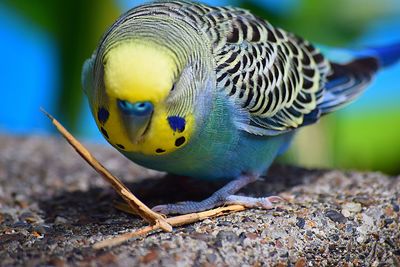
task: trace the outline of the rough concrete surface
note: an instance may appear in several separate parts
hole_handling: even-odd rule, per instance
[[[95,251],[92,247],[92,243],[147,225],[140,219],[117,210],[113,207],[113,200],[120,200],[116,194],[76,153],[62,138],[0,136],[0,266],[127,266],[147,265],[152,266],[384,266],[400,266],[400,177],[388,177],[380,173],[328,170],[308,170],[287,166],[273,166],[266,179],[246,188],[243,192],[250,195],[283,194],[293,199],[289,202],[277,204],[274,210],[250,210],[177,228],[171,233],[155,233],[145,237],[136,239],[117,247]],[[202,199],[221,186],[224,182],[207,182],[181,177],[168,176],[141,168],[131,163],[109,147],[89,145],[90,149],[99,160],[116,175],[122,178],[133,191],[150,206],[162,203]]]

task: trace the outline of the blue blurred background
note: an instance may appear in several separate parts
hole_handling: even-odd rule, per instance
[[[2,97],[0,112],[0,134],[26,135],[31,134],[55,134],[54,130],[47,119],[39,112],[39,107],[43,107],[56,116],[64,125],[81,138],[95,142],[104,142],[96,129],[81,89],[80,80],[81,67],[84,59],[90,56],[103,32],[123,11],[147,1],[121,0],[84,0],[57,1],[51,0],[34,1],[18,0],[2,0],[0,4],[0,49],[3,60],[0,66],[0,85]],[[332,115],[325,117],[319,124],[304,128],[300,133],[284,161],[308,167],[333,167],[366,170],[377,170],[392,174],[400,174],[400,63],[392,68],[383,71],[365,94],[354,104]],[[250,10],[274,24],[306,38],[315,43],[340,47],[358,47],[383,44],[400,41],[400,5],[397,0],[259,0],[205,0],[207,4],[240,6]]]

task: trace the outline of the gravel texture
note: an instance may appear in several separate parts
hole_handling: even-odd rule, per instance
[[[113,201],[120,200],[110,187],[61,138],[21,137],[0,136],[0,266],[129,266],[145,265],[154,266],[334,266],[400,266],[400,177],[388,177],[379,173],[344,172],[335,170],[308,170],[287,166],[273,165],[266,179],[248,187],[242,192],[253,195],[283,194],[292,201],[279,204],[272,211],[250,210],[177,228],[171,233],[156,233],[110,249],[95,250],[91,247],[94,242],[136,229],[146,224],[140,219],[117,210],[113,207]],[[212,183],[181,177],[168,176],[136,166],[108,147],[89,145],[90,149],[99,160],[116,175],[124,180],[133,191],[150,206],[168,202],[202,199],[221,186],[223,182]]]

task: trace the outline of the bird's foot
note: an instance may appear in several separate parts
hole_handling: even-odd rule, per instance
[[[258,176],[249,174],[248,175],[244,175],[232,181],[217,191],[211,197],[199,202],[190,201],[173,204],[160,205],[153,208],[154,211],[166,214],[184,214],[198,212],[208,210],[212,208],[229,204],[239,204],[249,208],[256,208],[270,209],[273,207],[273,203],[282,200],[280,197],[274,196],[261,198],[257,198],[235,195],[234,194],[248,184],[257,180]]]
[[[152,208],[153,211],[165,214],[185,214],[199,212],[211,209],[219,206],[236,204],[238,205],[242,205],[248,208],[259,208],[268,210],[273,208],[273,203],[278,202],[284,200],[278,196],[263,197],[257,198],[244,196],[234,195],[229,195],[224,198],[217,199],[212,196],[209,198],[199,202],[190,201],[173,204],[159,205]]]

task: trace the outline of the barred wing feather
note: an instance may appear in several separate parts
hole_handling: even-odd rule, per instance
[[[242,109],[249,113],[249,122],[239,126],[249,132],[260,135],[275,135],[299,127],[304,123],[317,120],[321,113],[315,111],[323,93],[325,81],[330,69],[330,65],[315,47],[308,42],[294,35],[272,26],[267,22],[254,16],[246,11],[238,9],[225,10],[208,14],[222,20],[216,27],[207,30],[213,39],[215,56],[217,68],[217,86],[226,91],[227,95]]]

